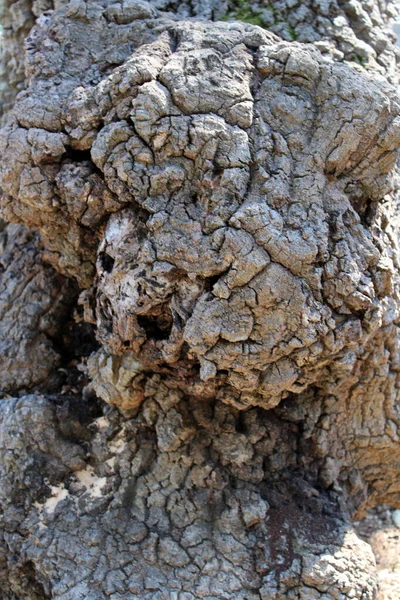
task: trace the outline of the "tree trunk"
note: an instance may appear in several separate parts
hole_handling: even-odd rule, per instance
[[[400,141],[399,54],[389,27],[397,8],[387,1],[208,1],[5,0],[3,23],[3,87],[0,172],[2,228],[0,235],[0,527],[0,599],[125,600],[371,600],[376,597],[375,564],[371,548],[354,533],[351,518],[384,501],[400,508],[399,172],[396,165]]]

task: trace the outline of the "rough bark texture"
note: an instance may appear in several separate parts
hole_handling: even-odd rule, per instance
[[[13,392],[42,384],[48,387],[56,369],[60,362],[60,357],[53,340],[57,337],[60,322],[66,318],[68,310],[74,299],[74,286],[50,267],[42,262],[37,244],[37,235],[33,235],[24,228],[16,225],[7,225],[0,234],[1,253],[0,258],[0,348],[1,392]]]
[[[400,507],[399,310],[399,176],[395,167],[400,139],[400,102],[397,91],[399,53],[385,29],[396,8],[387,2],[281,2],[266,4],[74,0],[57,4],[5,2],[4,63],[9,72],[0,135],[1,216],[14,224],[3,227],[0,281],[0,387],[6,395],[0,405],[0,555],[1,599],[15,599],[278,600],[373,600],[376,592],[373,552],[353,531],[349,516],[384,501]]]
[[[357,532],[360,536],[371,544],[376,560],[379,590],[377,600],[397,600],[400,594],[400,510],[393,510],[386,505],[367,510],[366,516],[359,522],[355,522]]]

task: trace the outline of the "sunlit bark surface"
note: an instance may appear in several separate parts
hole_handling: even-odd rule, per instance
[[[379,503],[400,506],[399,291],[399,177],[396,165],[400,138],[400,102],[397,91],[399,54],[391,27],[397,6],[383,1],[182,2],[6,0],[3,9],[2,127],[0,131],[0,338],[0,594],[1,600],[217,600],[373,600],[376,596],[375,564],[371,548],[355,534],[350,518]]]

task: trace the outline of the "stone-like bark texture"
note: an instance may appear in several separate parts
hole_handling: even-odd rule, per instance
[[[209,599],[338,598],[374,598],[373,553],[337,515],[337,503],[305,481],[297,469],[298,433],[293,425],[255,408],[245,414],[209,400],[190,399],[168,388],[156,377],[148,381],[148,396],[137,419],[122,420],[114,411],[92,422],[93,437],[84,450],[75,443],[68,443],[60,430],[56,409],[45,399],[32,396],[6,401],[0,406],[2,427],[0,440],[1,500],[5,525],[4,582],[17,597],[38,598],[89,599],[108,598],[148,600],[205,598]],[[76,418],[73,411],[68,420]]]
[[[376,560],[379,590],[377,600],[395,600],[399,597],[400,583],[400,510],[392,510],[388,505],[384,505],[368,510],[366,516],[360,521],[355,523],[357,531],[361,538],[371,544]]]
[[[59,354],[54,343],[74,299],[74,286],[50,267],[42,262],[36,242],[38,236],[20,226],[7,225],[0,234],[0,393],[8,393],[31,388],[40,385],[49,386],[52,379],[56,378],[56,369],[60,362]]]
[[[7,98],[25,86],[4,118],[0,138],[0,200],[3,219],[20,225],[6,226],[0,278],[1,346],[6,348],[1,386],[11,397],[0,403],[0,529],[3,540],[0,563],[3,598],[206,600],[318,600],[374,599],[376,590],[372,552],[353,532],[348,514],[383,501],[400,506],[399,313],[399,179],[395,166],[400,137],[400,101],[396,91],[398,53],[384,30],[395,9],[385,2],[236,4],[74,0],[53,5],[27,3],[26,22],[40,15],[25,41],[25,72],[15,63]],[[82,288],[74,319],[94,328],[99,348],[90,355],[82,343],[75,344],[73,363],[57,345],[74,301],[74,285]],[[22,44],[26,31],[8,26],[6,51]],[[255,25],[231,20],[240,16],[256,23],[261,16],[280,37]],[[22,225],[39,230],[41,245]],[[9,15],[15,15],[16,3],[5,4]]]

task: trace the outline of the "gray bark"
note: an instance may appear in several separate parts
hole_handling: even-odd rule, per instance
[[[14,225],[3,226],[0,280],[0,387],[5,397],[0,404],[0,599],[229,600],[372,600],[376,595],[375,565],[370,547],[355,535],[350,518],[381,502],[400,507],[399,310],[399,188],[400,100],[397,93],[399,52],[388,29],[397,9],[389,2],[279,2],[260,4],[208,2],[90,1],[5,3],[3,63],[11,74],[3,89],[3,126],[0,132],[1,217]]]

